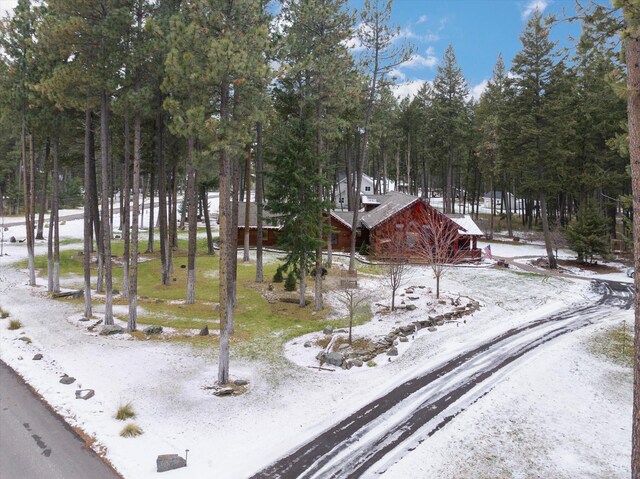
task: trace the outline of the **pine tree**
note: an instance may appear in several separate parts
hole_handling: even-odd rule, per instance
[[[516,92],[511,113],[518,126],[514,134],[520,147],[520,167],[524,174],[528,174],[528,189],[537,195],[540,205],[540,212],[547,254],[550,268],[555,269],[557,265],[553,250],[549,224],[547,197],[549,189],[548,179],[553,177],[551,169],[555,166],[554,162],[556,153],[553,149],[553,138],[560,123],[554,123],[547,92],[553,81],[554,70],[557,65],[555,61],[555,44],[549,40],[549,27],[545,26],[541,14],[537,12],[529,20],[520,38],[524,48],[514,57],[512,68],[514,75],[513,85]]]
[[[584,205],[577,213],[576,218],[569,226],[567,232],[571,247],[578,255],[578,262],[593,261],[594,256],[607,254],[609,250],[609,240],[608,235],[609,227],[607,219],[598,209],[592,206]]]
[[[464,146],[465,127],[467,122],[466,98],[469,92],[466,82],[458,65],[456,57],[452,46],[450,45],[445,52],[433,83],[434,93],[434,128],[440,140],[438,155],[443,160],[442,167],[445,185],[443,192],[444,213],[453,213],[455,200],[454,183],[454,170],[466,150]]]

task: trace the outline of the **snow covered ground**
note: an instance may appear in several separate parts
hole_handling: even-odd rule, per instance
[[[363,405],[406,380],[510,328],[594,298],[587,281],[517,274],[512,270],[490,269],[488,260],[479,267],[451,269],[443,279],[442,290],[454,297],[460,294],[480,301],[482,308],[464,323],[447,324],[434,333],[424,331],[400,348],[400,356],[377,366],[327,372],[307,368],[316,363],[303,346],[304,338],[297,338],[286,345],[283,359],[274,362],[250,361],[232,353],[231,378],[249,379],[249,392],[238,397],[216,398],[207,387],[214,384],[217,368],[217,351],[172,342],[131,340],[127,335],[106,338],[86,331],[86,323],[78,323],[78,310],[72,305],[47,299],[42,285],[34,289],[26,286],[26,272],[15,270],[11,264],[26,255],[25,244],[3,244],[6,255],[0,258],[0,306],[25,325],[17,331],[7,330],[7,319],[0,320],[0,358],[14,368],[67,420],[98,440],[95,445],[126,479],[154,477],[156,455],[189,451],[187,468],[165,473],[169,478],[240,478],[248,476]],[[528,354],[498,380],[492,391],[384,473],[389,478],[629,478],[632,372],[595,357],[588,348],[594,337],[625,319],[631,324],[632,312],[619,311],[595,325],[557,339]],[[354,328],[354,334],[381,334],[420,311],[374,316],[370,323]],[[114,419],[117,407],[131,401],[137,414],[134,422],[144,429],[144,435],[128,440],[118,435],[124,423]],[[538,245],[491,244],[495,255],[511,257],[542,255]],[[435,282],[426,268],[414,268],[406,285],[426,285],[420,301],[433,301],[427,291]],[[372,278],[360,282],[375,298],[375,302],[387,302],[388,293]],[[77,220],[60,227],[64,238],[81,238],[83,222]],[[97,395],[87,401],[74,399],[78,387],[95,389]],[[78,379],[69,387],[58,383],[64,373]],[[19,226],[5,232],[20,237]],[[43,353],[42,361],[31,360],[36,353]],[[45,246],[40,244],[37,251],[42,255]],[[31,343],[18,339],[27,335]]]

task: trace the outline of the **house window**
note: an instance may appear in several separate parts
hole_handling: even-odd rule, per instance
[[[338,242],[338,235],[336,234],[331,234],[331,242],[332,246],[337,246]]]
[[[371,187],[369,186],[365,186],[365,192],[369,192],[371,191]]]
[[[340,204],[344,203],[344,198],[342,197],[339,198],[339,203],[342,203]]]

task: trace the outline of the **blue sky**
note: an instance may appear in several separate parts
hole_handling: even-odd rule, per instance
[[[568,16],[574,11],[574,0],[394,0],[392,20],[401,30],[401,37],[414,43],[417,56],[408,64],[398,69],[397,78],[402,81],[397,90],[399,96],[416,93],[422,81],[432,81],[437,71],[437,65],[448,45],[453,45],[461,69],[474,96],[478,97],[485,83],[491,76],[498,54],[502,53],[506,66],[510,67],[511,61],[521,47],[519,36],[527,20],[536,8],[544,12],[562,16],[564,10]],[[569,46],[568,37],[572,35],[577,38],[580,32],[579,25],[563,22],[552,29],[552,38],[559,41],[561,45]],[[350,6],[360,9],[363,0],[350,0]]]
[[[415,44],[416,54],[412,61],[395,71],[399,84],[396,90],[397,96],[412,95],[417,91],[423,81],[433,80],[441,57],[449,44],[453,45],[459,63],[473,96],[477,98],[490,77],[498,55],[500,51],[508,69],[520,47],[519,36],[528,18],[535,9],[562,17],[564,11],[571,15],[574,7],[574,0],[394,0],[392,21],[401,28],[401,37]],[[580,30],[578,25],[563,22],[552,29],[552,37],[564,46],[570,45],[567,39],[572,35],[577,38]],[[0,14],[14,7],[18,0],[0,0]],[[349,6],[358,9],[362,8],[363,0],[349,0]]]

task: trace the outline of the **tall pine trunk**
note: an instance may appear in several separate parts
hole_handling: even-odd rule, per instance
[[[139,229],[140,199],[140,174],[141,152],[141,116],[139,111],[136,111],[134,119],[134,143],[133,172],[132,183],[133,189],[132,194],[133,198],[131,222],[131,246],[130,251],[131,255],[129,273],[129,306],[128,331],[135,331],[137,328],[137,300],[138,278]],[[140,81],[137,77],[135,89],[137,93],[140,88]]]
[[[51,207],[49,224],[48,243],[48,292],[60,292],[59,277],[59,224],[58,219],[59,197],[59,136],[56,134],[53,146],[53,162],[51,176],[52,176],[51,187]]]
[[[205,185],[201,185],[200,190],[200,196],[202,204],[202,208],[207,238],[207,250],[209,255],[215,255],[211,225],[208,196],[208,190]]]
[[[86,190],[91,188],[91,178],[92,174],[91,165],[91,147],[92,137],[91,133],[92,113],[91,109],[85,109],[85,116],[84,173],[85,194],[84,195],[84,248],[83,252],[84,280],[84,318],[89,320],[92,316],[91,287],[91,276],[92,230],[92,216],[91,212],[92,206],[92,194]]]
[[[112,269],[111,246],[111,229],[109,204],[110,194],[110,169],[109,146],[109,102],[108,93],[103,89],[101,93],[101,164],[102,186],[101,209],[101,218],[104,261],[105,299],[105,308],[104,325],[113,325],[112,294]]]
[[[640,479],[640,292],[640,277],[638,273],[640,269],[640,134],[640,30],[640,20],[636,20],[635,25],[630,25],[636,28],[636,35],[629,35],[626,40],[626,51],[628,103],[627,107],[628,119],[629,143],[633,197],[634,224],[634,244],[635,280],[635,316],[634,391],[632,429],[632,462],[631,466],[632,474],[632,479]]]
[[[264,198],[263,185],[263,161],[264,157],[262,129],[263,127],[262,122],[257,122],[256,127],[256,173],[255,198],[257,213],[257,227],[256,250],[256,282],[263,282],[263,217],[262,219]]]
[[[218,384],[226,384],[229,380],[229,333],[228,322],[233,313],[233,306],[232,301],[229,297],[229,258],[231,251],[235,251],[235,245],[230,244],[229,226],[231,222],[230,187],[231,179],[229,157],[224,145],[220,151],[220,164],[219,168],[220,182],[219,205],[220,253],[219,263],[220,335],[220,345],[218,371]],[[222,79],[220,93],[220,117],[225,124],[228,120],[229,98],[229,87],[227,81]]]
[[[250,262],[250,216],[251,194],[251,146],[249,145],[246,152],[245,179],[245,190],[246,195],[245,202],[244,235],[243,262]]]
[[[125,111],[124,120],[124,154],[123,177],[123,181],[121,209],[120,214],[121,218],[120,222],[122,226],[123,250],[123,285],[122,292],[123,296],[128,297],[129,291],[130,244],[131,237],[130,230],[130,193],[131,189],[130,184],[130,133],[129,116],[128,111]]]
[[[186,167],[187,183],[187,188],[185,198],[187,204],[184,208],[188,208],[188,255],[187,278],[187,285],[186,304],[195,304],[195,290],[196,272],[195,267],[197,228],[197,206],[196,183],[196,172],[193,164],[194,138],[190,136],[187,142],[187,163]]]
[[[149,215],[148,240],[147,247],[146,251],[150,253],[154,253],[154,243],[155,221],[155,169],[152,169],[149,180]]]
[[[47,201],[47,191],[49,171],[50,143],[50,138],[46,138],[45,153],[41,166],[43,171],[43,178],[38,200],[39,198],[39,203],[38,207],[39,213],[37,225],[37,230],[35,239],[43,240],[45,217]]]
[[[161,271],[162,284],[166,286],[170,284],[170,244],[168,235],[167,206],[167,187],[166,189],[167,179],[163,146],[163,120],[161,111],[156,118],[156,143],[155,147],[156,151],[156,161],[158,165],[158,190],[159,208],[158,206],[161,264],[162,273]]]

